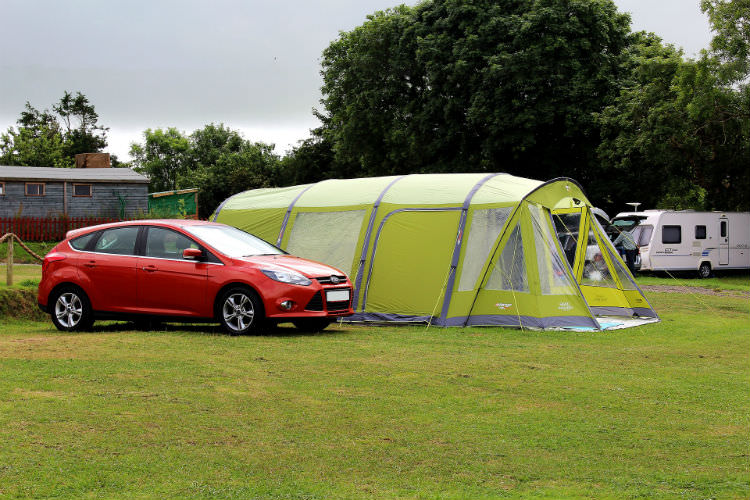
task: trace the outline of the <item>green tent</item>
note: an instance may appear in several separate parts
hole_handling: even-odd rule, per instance
[[[495,325],[535,328],[601,329],[634,325],[659,320],[591,212],[591,206],[578,183],[565,177],[544,182],[502,174],[416,174],[412,175],[323,181],[308,185],[250,190],[230,197],[217,208],[212,219],[243,229],[271,242],[293,254],[326,263],[348,273],[354,284],[352,321],[423,322],[446,326]]]

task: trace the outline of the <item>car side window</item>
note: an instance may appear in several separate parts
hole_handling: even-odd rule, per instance
[[[123,255],[135,255],[135,245],[139,230],[139,226],[128,226],[103,230],[93,249],[94,252]]]
[[[158,227],[149,227],[146,242],[145,256],[150,257],[174,259],[183,259],[183,251],[188,248],[200,248],[197,243],[185,236],[175,231]]]

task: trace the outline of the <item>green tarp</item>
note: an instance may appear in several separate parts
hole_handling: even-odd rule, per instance
[[[148,194],[148,209],[150,214],[166,218],[174,217],[191,218],[198,218],[198,213],[197,198],[198,188],[153,193]]]

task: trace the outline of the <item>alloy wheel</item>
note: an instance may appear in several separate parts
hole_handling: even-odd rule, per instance
[[[67,292],[59,296],[55,304],[55,316],[62,326],[72,329],[79,324],[83,315],[83,305],[81,299],[75,293]]]
[[[222,313],[224,322],[228,327],[237,332],[245,331],[253,322],[255,315],[255,311],[252,300],[248,296],[243,293],[235,293],[228,296],[222,307]]]

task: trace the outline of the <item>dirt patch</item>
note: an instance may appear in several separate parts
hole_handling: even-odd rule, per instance
[[[669,285],[642,285],[641,289],[648,292],[676,293],[687,294],[695,294],[730,297],[738,297],[742,298],[746,297],[750,297],[750,292],[737,290],[718,290],[710,288],[689,286]]]

